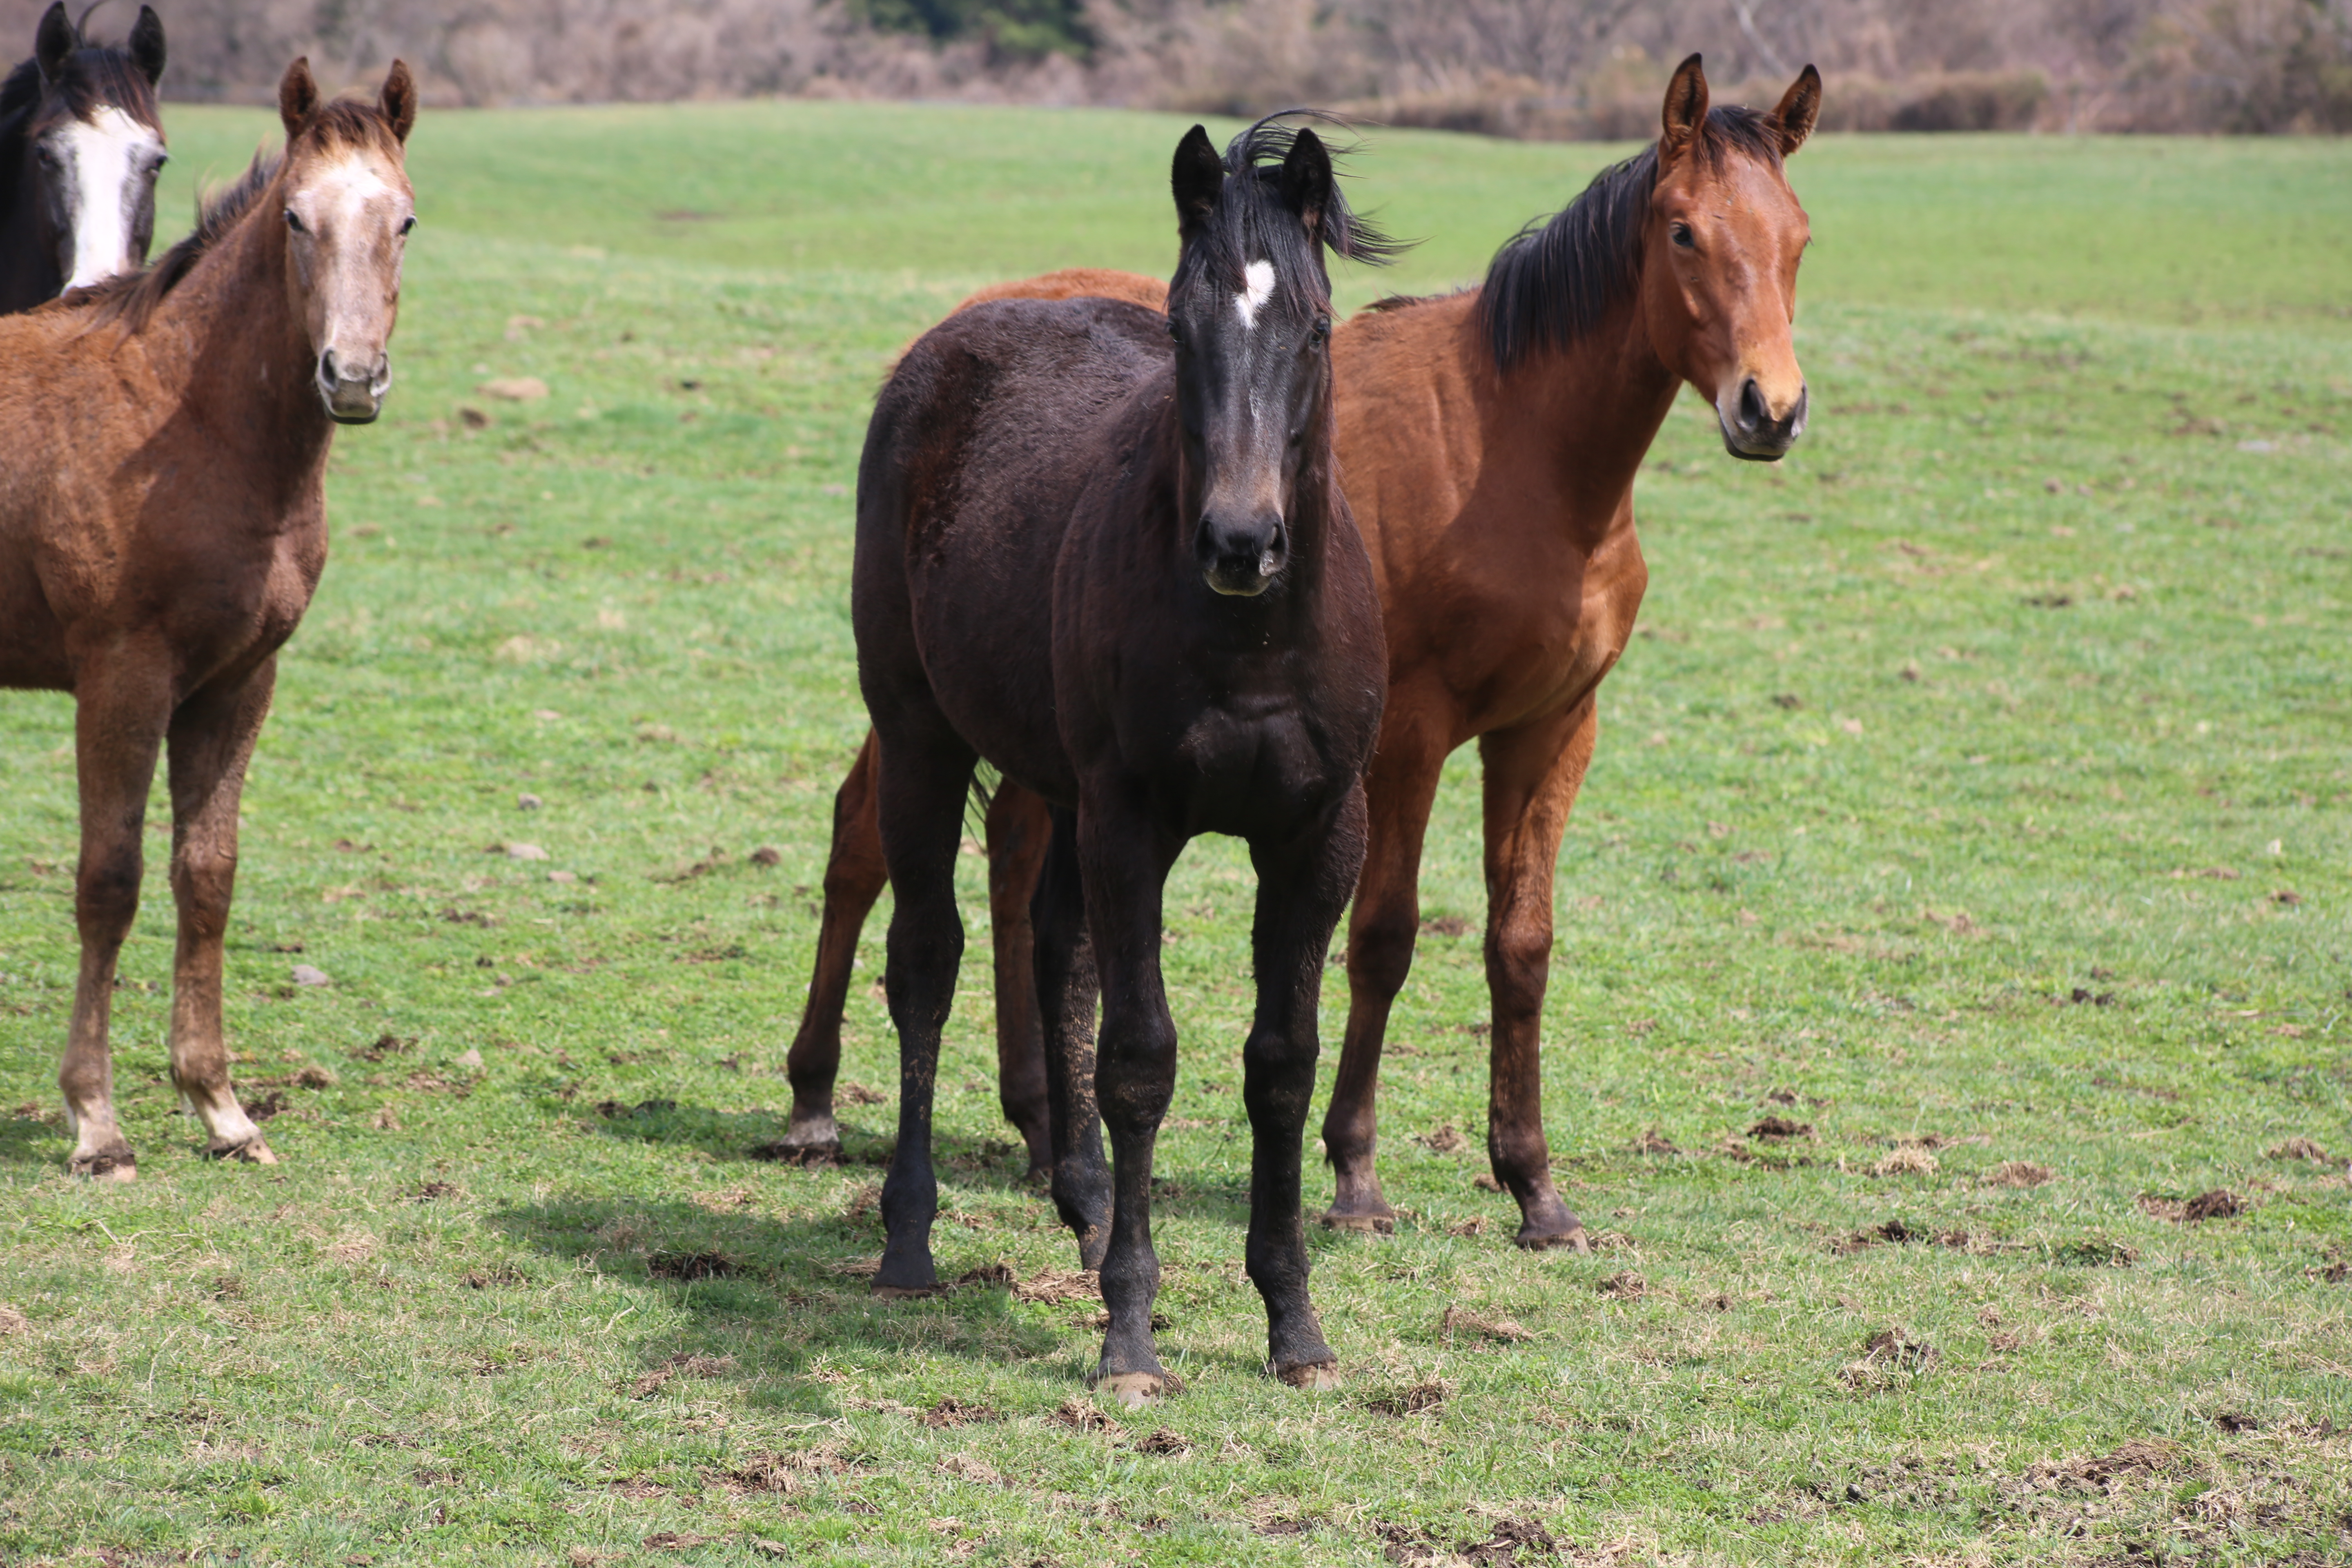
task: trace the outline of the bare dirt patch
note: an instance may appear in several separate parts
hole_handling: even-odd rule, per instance
[[[964,1401],[950,1395],[940,1398],[921,1417],[923,1426],[935,1429],[960,1427],[968,1424],[1001,1421],[1003,1417],[1000,1412],[987,1405]]]
[[[685,1252],[659,1251],[646,1256],[647,1271],[656,1278],[684,1281],[692,1281],[730,1276],[740,1272],[740,1266],[723,1254],[707,1251]]]
[[[1076,1396],[1065,1400],[1051,1417],[1056,1423],[1072,1430],[1116,1436],[1123,1430],[1118,1423],[1094,1405]]]
[[[1449,1347],[1455,1343],[1457,1335],[1465,1335],[1474,1341],[1498,1344],[1519,1343],[1533,1340],[1532,1332],[1508,1317],[1487,1318],[1457,1305],[1449,1304],[1440,1320],[1439,1334]]]
[[[1815,1131],[1813,1124],[1798,1122],[1784,1117],[1768,1116],[1752,1124],[1747,1131],[1746,1136],[1752,1140],[1769,1142],[1813,1138]]]
[[[1366,1407],[1374,1413],[1402,1418],[1441,1409],[1454,1392],[1452,1383],[1440,1379],[1426,1379],[1402,1388],[1374,1395],[1366,1401]]]
[[[1984,1185],[2025,1189],[2036,1187],[2052,1180],[2054,1173],[2049,1167],[2025,1161],[2008,1161],[1995,1166],[1985,1173],[1979,1179]]]

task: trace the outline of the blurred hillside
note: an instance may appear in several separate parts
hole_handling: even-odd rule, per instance
[[[1651,133],[1665,74],[1685,52],[1704,50],[1719,97],[1765,102],[1808,60],[1829,78],[1824,123],[1835,129],[2319,132],[2352,130],[2352,0],[161,0],[172,50],[166,94],[184,100],[267,101],[287,59],[305,52],[329,80],[357,82],[404,55],[439,103],[483,105],[782,95],[1099,104],[1242,112],[1302,102],[1339,106],[1392,122],[1536,138],[1629,138]],[[0,52],[28,54],[41,0],[0,0]],[[131,0],[110,0],[91,24],[100,36],[127,27]]]

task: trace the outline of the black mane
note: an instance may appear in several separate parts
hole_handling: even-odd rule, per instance
[[[1538,349],[1566,347],[1595,329],[1609,313],[1631,299],[1641,273],[1645,223],[1657,174],[1657,150],[1654,143],[1637,155],[1601,172],[1571,204],[1550,219],[1534,221],[1500,248],[1491,261],[1477,307],[1498,369],[1507,372]],[[1778,128],[1768,113],[1727,105],[1711,109],[1693,150],[1713,165],[1733,153],[1780,168],[1782,161]]]
[[[1297,108],[1264,118],[1234,137],[1223,159],[1228,178],[1218,217],[1185,252],[1171,289],[1182,287],[1190,275],[1213,266],[1230,289],[1244,288],[1244,269],[1253,258],[1273,261],[1278,284],[1303,309],[1320,309],[1328,301],[1303,297],[1304,285],[1323,276],[1312,248],[1278,193],[1280,169],[1297,139],[1297,128],[1276,121],[1299,117],[1337,123],[1336,117]],[[1373,265],[1385,265],[1409,247],[1351,210],[1335,181],[1321,226],[1321,243],[1336,255]],[[1330,147],[1335,163],[1352,149]]]

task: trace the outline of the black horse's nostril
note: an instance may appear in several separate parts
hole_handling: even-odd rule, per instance
[[[1771,424],[1771,416],[1758,383],[1752,376],[1743,383],[1738,405],[1740,420],[1744,426],[1752,429]]]

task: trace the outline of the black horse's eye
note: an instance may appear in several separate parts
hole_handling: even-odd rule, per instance
[[[1694,231],[1687,223],[1676,222],[1671,226],[1671,237],[1674,243],[1678,247],[1685,248],[1694,248],[1696,243]]]
[[[285,210],[284,216],[289,230],[296,233],[307,233],[305,226],[298,214],[290,207]]]
[[[1311,326],[1310,332],[1311,341],[1319,344],[1328,339],[1331,330],[1332,324],[1329,317],[1318,315]]]
[[[1181,346],[1182,340],[1181,328],[1175,319],[1171,318],[1167,322],[1167,333],[1171,342]]]

